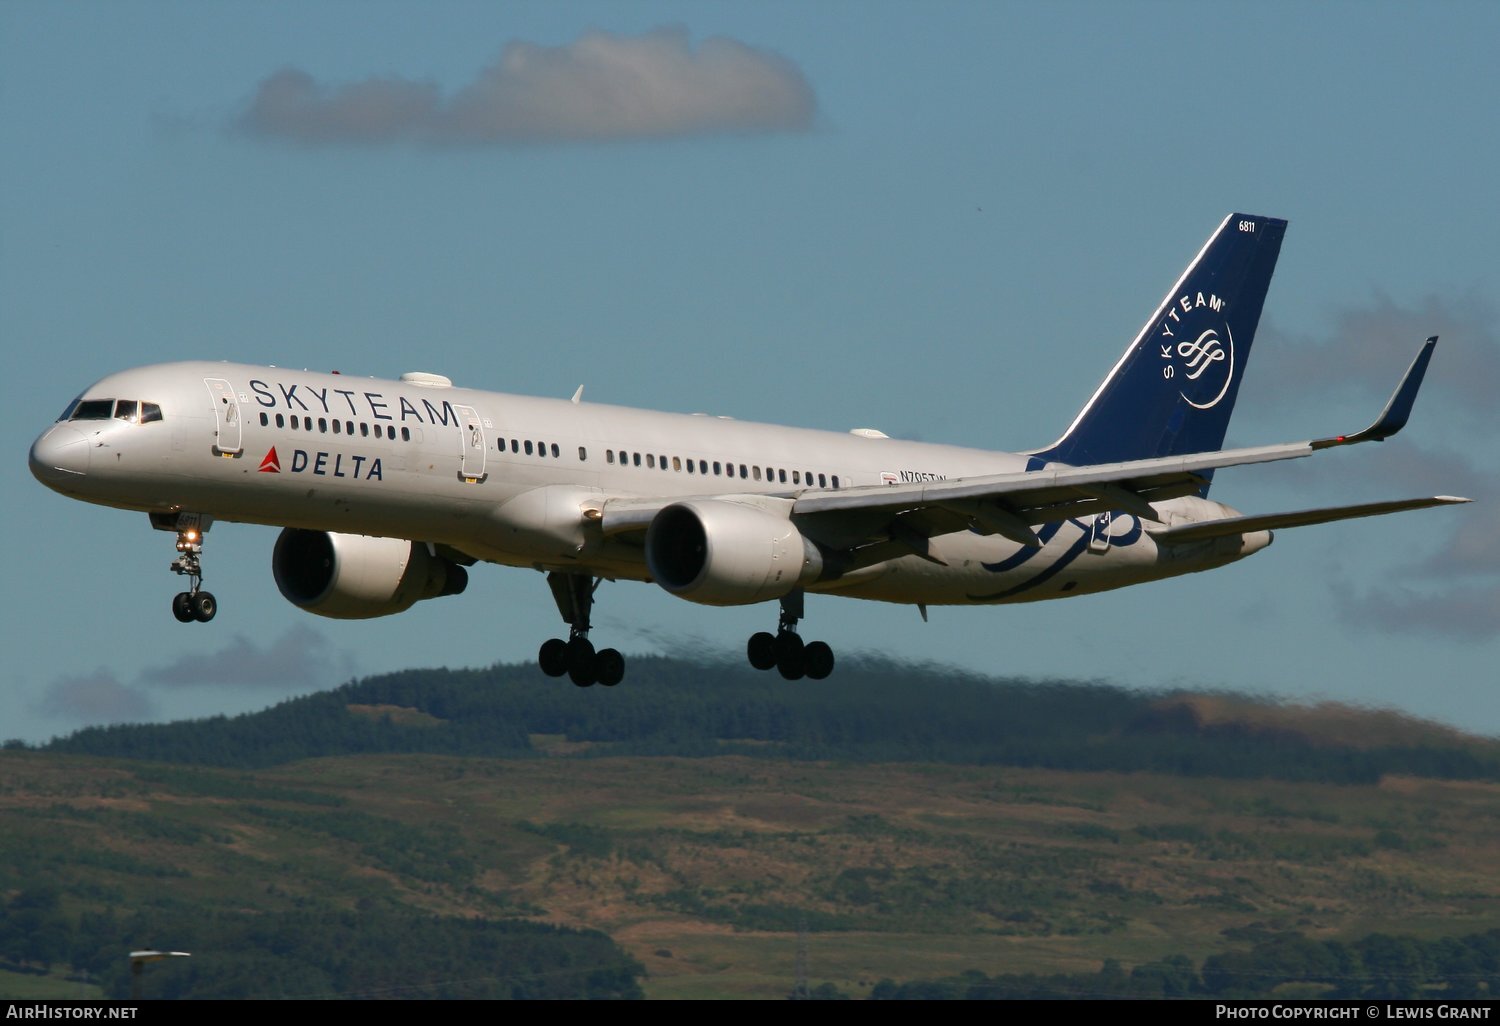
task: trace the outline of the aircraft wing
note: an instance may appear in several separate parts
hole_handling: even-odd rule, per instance
[[[1435,337],[1426,340],[1378,419],[1367,428],[1353,434],[1297,442],[1087,466],[1051,463],[1034,470],[945,481],[863,486],[782,497],[746,496],[746,501],[790,503],[790,514],[807,533],[836,548],[861,552],[860,564],[903,554],[927,555],[927,538],[968,529],[999,534],[1023,544],[1040,546],[1034,526],[1066,518],[1113,510],[1130,512],[1150,522],[1160,521],[1151,503],[1195,493],[1209,481],[1205,473],[1219,468],[1307,457],[1320,449],[1388,438],[1404,427],[1436,343]],[[645,529],[659,510],[679,500],[632,498],[606,501],[599,517],[606,535]],[[1322,519],[1340,519],[1418,507],[1405,503],[1385,504],[1283,515],[1279,526],[1318,522],[1319,513],[1332,513]],[[1444,497],[1430,500],[1409,500],[1423,506],[1462,500]],[[1262,530],[1261,518],[1247,518],[1242,530]],[[1173,531],[1172,537],[1187,541],[1187,536]]]
[[[1240,516],[1180,526],[1162,530],[1147,530],[1156,540],[1176,543],[1200,541],[1223,536],[1317,524],[1444,505],[1468,503],[1470,499],[1452,496],[1433,497],[1380,502],[1338,507],[1331,507],[1284,513]]]

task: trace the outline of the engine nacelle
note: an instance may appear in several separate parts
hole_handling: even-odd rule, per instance
[[[420,600],[461,593],[467,586],[467,573],[463,567],[431,554],[425,544],[399,539],[342,534],[287,528],[280,534],[273,552],[273,574],[283,597],[304,610],[327,617],[345,619],[371,618],[402,612]]]
[[[655,515],[647,531],[645,551],[648,569],[656,582],[668,592],[693,602],[722,606],[749,604],[781,597],[798,586],[818,579],[823,567],[821,552],[784,516],[754,505],[728,500],[698,500],[672,504]]]

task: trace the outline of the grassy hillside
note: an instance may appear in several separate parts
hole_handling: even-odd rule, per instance
[[[285,931],[314,928],[296,916],[438,914],[446,921],[523,919],[604,931],[645,967],[647,996],[784,996],[794,981],[799,923],[807,932],[809,978],[861,996],[877,982],[963,973],[1096,972],[1107,958],[1130,967],[1179,952],[1198,960],[1278,931],[1347,939],[1376,931],[1448,936],[1499,927],[1500,784],[1397,777],[1360,785],[951,765],[789,761],[736,755],[702,758],[556,756],[518,760],[416,755],[323,758],[255,771],[191,768],[20,751],[0,752],[0,892],[10,901],[51,888],[57,917],[73,922],[86,913],[171,923],[173,910],[264,917]],[[405,972],[402,986],[462,994],[443,965]],[[321,979],[286,982],[289,995],[348,993]],[[11,976],[0,983],[7,996],[33,995],[45,979]],[[167,988],[186,965],[152,968],[151,985]],[[207,972],[218,952],[196,951],[194,971]],[[127,941],[180,947],[174,936]]]
[[[1334,707],[1290,708],[1226,696],[1153,695],[1097,684],[994,679],[937,667],[851,659],[834,682],[794,684],[744,667],[640,657],[624,687],[580,690],[540,676],[532,666],[497,666],[481,670],[425,670],[383,675],[289,701],[260,713],[185,723],[88,729],[49,745],[51,751],[255,769],[323,755],[418,753],[523,758],[564,750],[583,757],[751,755],[758,758],[831,759],[867,762],[910,761],[1369,783],[1389,774],[1500,781],[1500,742],[1469,737],[1390,714]]]

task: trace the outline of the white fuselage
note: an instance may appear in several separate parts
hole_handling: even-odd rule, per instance
[[[157,405],[161,418],[145,423],[110,415],[58,421],[36,441],[32,468],[51,488],[86,501],[155,513],[193,512],[225,520],[435,543],[482,561],[610,578],[650,580],[639,535],[608,535],[597,516],[606,499],[742,496],[795,497],[812,492],[917,480],[950,480],[1023,471],[1025,455],[687,415],[503,394],[447,386],[211,362],[184,362],[140,368],[109,376],[82,393],[82,402],[124,399]],[[1267,531],[1173,546],[1156,544],[1149,522],[1118,512],[1062,520],[1040,527],[1041,548],[965,529],[933,538],[926,558],[900,556],[807,585],[807,590],[895,602],[933,604],[1024,601],[1087,593],[1224,565],[1269,544]],[[1155,504],[1165,526],[1234,515],[1219,504],[1189,496]],[[798,524],[816,541],[838,547],[837,527]]]

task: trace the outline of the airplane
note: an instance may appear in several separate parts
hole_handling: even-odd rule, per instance
[[[189,580],[170,605],[179,622],[208,622],[218,603],[202,586],[203,535],[218,520],[280,526],[271,566],[281,594],[307,612],[334,618],[375,618],[465,590],[468,567],[485,562],[543,571],[569,635],[542,643],[537,663],[545,675],[612,687],[624,677],[624,657],[589,640],[594,592],[602,581],[648,581],[687,601],[718,607],[778,601],[777,630],[756,632],[746,646],[750,664],[790,679],[828,677],[836,659],[827,642],[803,640],[799,631],[807,592],[913,605],[998,604],[1072,597],[1224,566],[1267,547],[1278,529],[1470,501],[1437,496],[1249,516],[1207,497],[1216,469],[1310,456],[1319,450],[1387,439],[1405,426],[1437,340],[1427,338],[1376,422],[1354,434],[1252,448],[1221,449],[1288,222],[1233,212],[1212,233],[1059,439],[1047,448],[1015,453],[897,440],[871,428],[842,433],[603,405],[572,399],[535,398],[456,387],[445,376],[417,371],[389,380],[205,361],[167,363],[114,373],[84,390],[30,447],[30,469],[44,485],[74,499],[148,513],[152,527],[176,534],[175,573]]]

